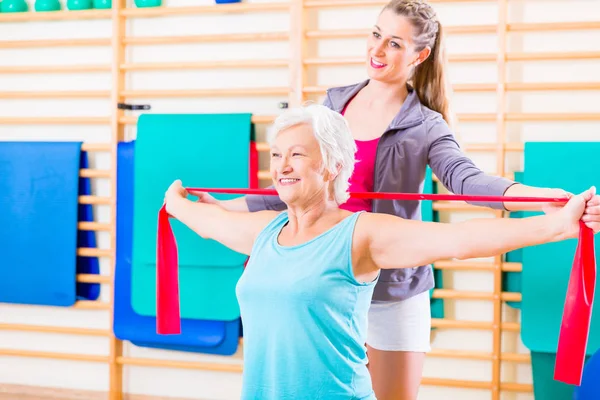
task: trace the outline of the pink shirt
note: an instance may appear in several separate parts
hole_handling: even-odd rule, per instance
[[[372,192],[374,183],[374,171],[376,154],[379,138],[366,141],[354,140],[357,146],[355,170],[349,180],[350,185],[349,192]],[[361,199],[351,198],[339,207],[348,211],[355,212],[363,210],[368,211],[372,211],[372,200],[368,199]],[[344,115],[346,106],[340,114]]]

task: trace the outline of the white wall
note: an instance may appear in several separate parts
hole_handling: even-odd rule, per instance
[[[123,390],[131,393],[210,399],[233,399],[238,397],[241,385],[240,374],[156,368],[125,367]],[[128,21],[128,35],[146,36],[269,31],[285,31],[290,27],[287,11],[233,15],[210,14],[203,16],[144,18]],[[108,367],[104,364],[0,356],[0,383],[98,390],[108,389]],[[288,83],[287,68],[242,70],[209,70],[170,72],[139,72],[128,74],[127,89],[162,89],[260,87],[285,87]],[[290,50],[287,42],[241,43],[155,46],[138,46],[127,49],[127,62],[149,62],[256,59],[286,59]],[[230,112],[243,111],[270,115],[278,113],[278,102],[287,100],[285,96],[252,98],[136,99],[132,103],[152,104],[152,112]],[[26,323],[110,329],[108,312],[0,304],[0,323]],[[0,39],[5,40],[96,37],[111,37],[111,20],[0,23]],[[507,81],[546,82],[579,81],[598,81],[599,60],[567,60],[562,61],[514,62],[508,70]],[[531,22],[593,20],[600,14],[600,1],[596,0],[515,1],[510,8],[510,22]],[[2,91],[49,90],[111,90],[110,72],[73,74],[0,74]],[[102,338],[0,331],[0,348],[80,353],[108,355],[108,339]],[[0,100],[0,116],[109,116],[111,107],[108,99],[30,100]],[[111,47],[65,48],[0,50],[0,65],[111,64]],[[507,102],[509,112],[600,112],[599,91],[584,92],[528,93],[509,94]],[[565,32],[511,34],[507,50],[518,52],[600,51],[600,31]],[[507,140],[511,142],[531,140],[599,140],[599,122],[507,123]],[[0,140],[83,140],[91,142],[110,141],[110,126],[34,126],[0,125]],[[425,377],[489,381],[492,375],[491,362],[429,358],[425,368]],[[440,3],[435,5],[445,25],[494,24],[497,20],[496,2],[469,3]],[[328,9],[319,12],[312,29],[368,28],[374,23],[379,7]],[[442,330],[434,334],[433,348],[492,352],[492,333],[487,331]],[[496,79],[496,66],[494,62],[453,64],[449,72],[453,83],[493,83]],[[455,35],[448,38],[449,54],[496,53],[496,38],[494,34],[480,35]],[[364,78],[363,67],[322,67],[310,73],[311,79],[307,84],[328,86],[355,82]],[[365,47],[362,39],[322,40],[311,48],[312,57],[363,56]],[[454,319],[492,321],[491,302],[446,300],[446,316]],[[450,288],[477,291],[493,291],[493,278],[490,272],[458,272],[444,274]],[[459,113],[495,113],[495,93],[460,93],[455,95],[454,109]],[[128,356],[241,363],[239,354],[230,358],[141,349],[126,344],[124,352]],[[443,399],[477,400],[490,398],[489,391],[423,387],[420,400]],[[459,133],[463,143],[495,142],[495,123],[461,123]],[[502,373],[505,380],[531,384],[530,366],[506,364]],[[495,173],[495,156],[491,153],[471,153],[472,158],[486,171]],[[503,351],[526,352],[517,334],[505,334]],[[110,196],[109,180],[95,179],[95,195]],[[92,167],[106,170],[110,167],[108,154],[99,154],[92,159]],[[509,172],[522,167],[521,154],[515,153],[507,158]],[[444,220],[457,220],[490,214],[444,213]],[[168,6],[211,4],[210,1],[170,0]],[[98,206],[99,222],[110,222],[108,207]],[[506,309],[506,321],[519,321],[516,310]],[[532,395],[503,394],[503,399],[532,399]],[[108,235],[99,234],[100,247],[109,248]],[[130,139],[135,137],[135,129],[129,126],[127,133]],[[104,274],[109,266],[103,263]]]

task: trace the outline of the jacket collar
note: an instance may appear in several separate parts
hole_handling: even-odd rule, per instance
[[[406,128],[420,124],[425,120],[420,101],[415,90],[408,84],[408,95],[399,111],[390,124],[389,129],[393,130]],[[369,80],[352,85],[328,89],[327,95],[334,111],[341,112],[349,101],[361,90],[368,84]]]

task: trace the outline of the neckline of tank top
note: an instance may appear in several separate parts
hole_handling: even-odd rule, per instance
[[[276,247],[281,250],[292,250],[307,246],[308,245],[331,233],[336,229],[348,222],[349,219],[355,217],[355,215],[363,213],[365,211],[361,210],[351,214],[344,218],[336,224],[326,230],[320,234],[309,240],[305,242],[298,244],[289,246],[283,245],[279,243],[279,237],[283,229],[289,222],[288,212],[284,210],[286,221],[276,232],[273,239]]]

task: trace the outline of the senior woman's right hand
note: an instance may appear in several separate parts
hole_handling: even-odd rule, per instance
[[[209,204],[214,204],[219,205],[220,201],[214,198],[213,196],[206,192],[190,190],[189,193],[194,196],[198,196],[197,202]]]

